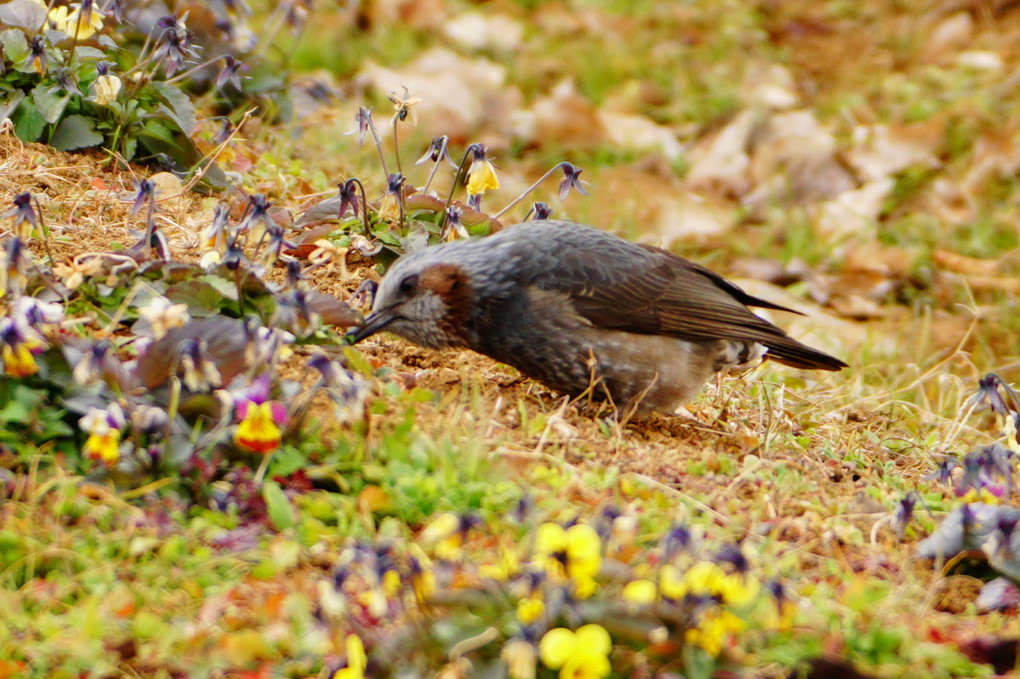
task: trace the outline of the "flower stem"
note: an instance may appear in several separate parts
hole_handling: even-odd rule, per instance
[[[375,127],[374,122],[369,119],[369,128],[372,134],[380,159],[385,178],[389,176],[388,168],[383,151],[381,140]]]
[[[397,129],[398,127],[398,121],[394,120],[392,125],[393,129],[393,136],[394,152],[396,160],[397,171],[399,174],[403,174],[401,164],[399,150]]]
[[[371,239],[372,236],[369,223],[367,207],[368,207],[365,189],[362,182],[356,178],[352,178],[352,179],[360,189],[362,197],[362,209],[361,209],[363,221],[365,237]]]
[[[446,155],[448,143],[448,138],[444,137],[439,154],[439,158],[433,165],[426,182],[422,189],[422,194],[427,194],[430,185],[437,171],[439,166],[443,161],[444,156]]]
[[[497,213],[490,218],[493,219],[498,219],[504,214],[519,203],[533,191],[544,181],[565,165],[568,161],[562,161],[554,166],[541,177]]]
[[[474,154],[476,148],[476,144],[471,144],[467,148],[455,174],[454,181],[452,185],[441,216],[438,224],[441,232],[445,225],[449,208],[452,203],[454,194],[457,188],[464,180],[468,171],[468,158]]]

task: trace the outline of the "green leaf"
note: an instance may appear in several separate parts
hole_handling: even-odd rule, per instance
[[[157,119],[150,119],[144,123],[144,135],[154,138],[170,144],[174,143],[174,135],[172,130],[166,125]]]
[[[288,476],[305,467],[309,463],[306,457],[298,448],[288,445],[282,447],[276,451],[270,465],[270,475],[274,476]]]
[[[220,302],[223,297],[222,292],[207,280],[191,280],[172,285],[166,290],[165,297],[174,303],[186,303],[190,314],[194,317],[208,316],[218,313],[220,309]],[[232,285],[230,287],[236,298],[236,286]]]
[[[196,115],[194,106],[187,94],[175,86],[159,81],[151,82],[151,87],[156,90],[158,97],[164,104],[160,106],[159,110],[167,115],[185,135],[190,135],[196,124]]]
[[[11,116],[13,112],[24,98],[25,94],[20,90],[13,91],[4,93],[0,98],[0,121]]]
[[[23,99],[10,117],[15,126],[15,133],[23,142],[34,142],[39,139],[46,126],[46,122],[40,114],[36,106],[31,99],[27,97]]]
[[[65,151],[101,145],[104,136],[94,130],[95,124],[93,120],[81,115],[70,115],[63,119],[57,128],[51,140],[51,145],[58,150]]]
[[[134,137],[124,137],[121,146],[121,153],[125,160],[130,161],[134,158],[137,151],[137,139]]]
[[[51,84],[41,83],[32,90],[32,96],[39,113],[45,121],[52,124],[57,122],[63,113],[70,99],[71,94],[65,92],[61,94],[50,91]]]
[[[107,58],[107,54],[101,50],[90,46],[84,46],[78,45],[75,50],[75,53],[79,60],[102,60]]]
[[[280,531],[295,525],[295,516],[294,509],[286,495],[279,485],[273,481],[266,481],[263,486],[262,493],[267,509],[267,515],[275,528]]]
[[[23,423],[28,419],[31,413],[29,406],[25,404],[16,401],[12,401],[0,410],[0,422],[4,422]]]
[[[237,292],[237,287],[235,283],[220,276],[212,275],[204,275],[198,279],[213,287],[218,293],[222,297],[236,302],[238,297]]]
[[[0,45],[2,45],[6,57],[14,63],[20,63],[28,57],[30,50],[26,36],[22,31],[12,28],[0,32]]]
[[[14,0],[0,6],[0,22],[8,26],[22,29],[31,34],[36,34],[43,25],[47,17],[46,8],[37,4],[31,0]]]

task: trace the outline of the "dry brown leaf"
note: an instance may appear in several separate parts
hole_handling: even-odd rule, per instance
[[[845,191],[833,199],[822,204],[816,220],[816,227],[823,236],[834,239],[840,239],[852,236],[865,240],[873,240],[877,234],[877,218],[881,211],[886,197],[893,188],[894,184],[892,178],[868,183],[856,189]]]
[[[683,153],[683,146],[678,140],[674,131],[667,127],[657,124],[645,116],[620,113],[600,109],[598,116],[601,126],[605,130],[609,143],[616,147],[638,151],[652,151],[660,153],[671,162],[676,161]]]
[[[512,115],[514,135],[529,145],[554,144],[558,147],[576,149],[595,149],[606,144],[607,132],[601,121],[599,111],[584,97],[577,92],[573,81],[568,79],[560,82],[547,96],[537,99],[530,108],[515,111]]]
[[[973,39],[974,29],[974,21],[969,11],[960,11],[943,19],[936,24],[929,35],[924,52],[926,61],[936,63],[950,62],[957,51],[970,45]]]
[[[742,201],[743,205],[756,209],[763,209],[771,205],[791,200],[797,203],[831,199],[848,190],[854,189],[857,183],[851,173],[839,163],[835,156],[836,142],[830,130],[820,124],[811,111],[797,110],[773,115],[755,132],[751,154],[751,177],[756,186]]]
[[[524,30],[522,23],[504,14],[469,11],[451,18],[444,22],[442,29],[446,37],[461,47],[473,50],[490,49],[497,49],[509,52],[518,48],[523,38]]]
[[[950,271],[967,275],[988,277],[993,275],[1001,263],[997,260],[984,260],[963,255],[951,251],[940,249],[935,249],[931,256],[934,263]]]
[[[945,124],[941,117],[937,116],[923,122],[904,125],[880,125],[858,127],[854,132],[855,145],[845,154],[847,160],[862,180],[871,182],[882,181],[911,166],[924,166],[936,169],[940,164],[934,153],[943,140]]]
[[[506,67],[481,58],[468,59],[443,48],[433,48],[424,52],[412,63],[400,70],[386,68],[369,60],[356,79],[361,86],[374,88],[385,95],[393,91],[402,92],[405,86],[411,95],[423,99],[416,107],[421,128],[431,136],[447,135],[454,141],[462,142],[475,133],[482,123],[498,126],[502,121],[497,114],[501,110],[510,110],[520,96],[517,88],[506,86]],[[487,100],[499,98],[502,105],[494,108],[487,105]],[[377,120],[384,134],[388,134],[388,121]]]
[[[749,173],[751,164],[748,148],[751,136],[760,121],[760,115],[753,110],[743,110],[730,123],[709,138],[700,140],[689,154],[690,169],[686,177],[687,184],[693,189],[715,189],[729,195],[742,196],[751,189],[752,183]]]
[[[889,277],[902,278],[908,274],[917,255],[900,247],[882,244],[876,241],[870,241],[848,250],[843,259],[844,270],[860,272],[872,272]]]

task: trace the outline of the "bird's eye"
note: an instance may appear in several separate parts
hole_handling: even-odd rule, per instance
[[[399,289],[402,294],[409,295],[415,292],[418,286],[419,278],[417,274],[411,274],[402,279],[399,285]]]

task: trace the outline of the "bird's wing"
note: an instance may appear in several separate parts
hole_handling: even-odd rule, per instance
[[[755,341],[769,347],[772,358],[797,367],[837,369],[844,365],[841,361],[806,346],[787,336],[784,331],[754,314],[747,306],[754,306],[793,311],[752,296],[708,269],[658,248],[641,245],[639,250],[614,243],[608,247],[563,247],[556,252],[555,262],[538,283],[544,288],[568,294],[577,312],[596,326],[643,334],[662,334],[690,340],[724,340]]]

